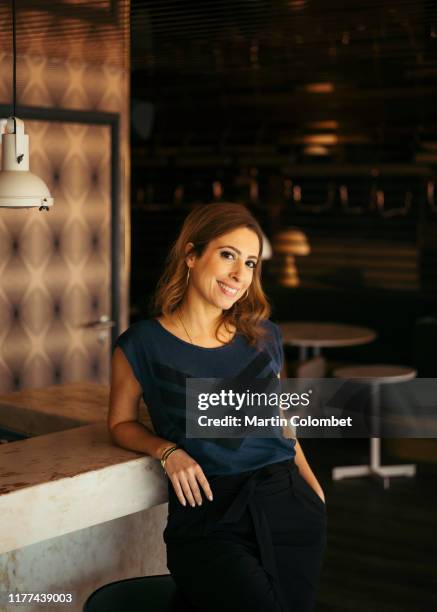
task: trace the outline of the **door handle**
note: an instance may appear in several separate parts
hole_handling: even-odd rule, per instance
[[[108,315],[102,315],[98,320],[90,321],[81,325],[82,328],[100,330],[105,330],[111,328],[115,326],[116,322],[110,319]]]

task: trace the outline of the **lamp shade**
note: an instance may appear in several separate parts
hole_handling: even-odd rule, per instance
[[[295,257],[310,254],[310,246],[306,236],[301,230],[291,227],[282,230],[275,234],[273,244],[273,248],[275,255],[275,264],[276,277],[280,285],[287,287],[297,287],[300,283],[298,272],[296,266]]]
[[[24,133],[24,122],[12,116],[7,120],[5,133],[2,137],[2,155],[0,175],[0,207],[15,208],[27,208],[36,207],[46,209],[52,206],[54,201],[47,186],[43,180],[31,172],[29,168],[29,136]]]
[[[274,238],[274,250],[278,253],[286,255],[308,255],[310,252],[310,247],[306,235],[300,230],[296,228],[288,228],[278,232]]]

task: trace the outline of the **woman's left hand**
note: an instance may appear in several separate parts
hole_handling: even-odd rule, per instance
[[[313,487],[312,486],[313,490],[323,502],[323,503],[327,503],[325,501],[325,496],[323,491],[319,484],[317,482],[317,485]]]
[[[324,504],[325,502],[326,504],[325,497],[323,490],[320,488],[315,491],[318,496],[320,497]]]

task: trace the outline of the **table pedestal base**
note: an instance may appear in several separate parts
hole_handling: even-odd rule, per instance
[[[415,476],[416,472],[416,464],[410,464],[395,465],[385,466],[381,466],[380,459],[380,438],[370,438],[370,457],[371,461],[370,465],[363,465],[335,467],[332,471],[332,476],[333,480],[340,480],[344,478],[349,478],[367,476],[373,477],[380,482],[382,481],[384,489],[389,488],[389,481],[390,477],[406,476],[411,477]]]

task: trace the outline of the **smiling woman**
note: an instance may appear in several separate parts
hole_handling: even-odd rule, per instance
[[[326,535],[326,517],[320,486],[310,469],[296,440],[285,437],[280,426],[271,429],[271,438],[249,437],[242,438],[186,437],[186,378],[217,378],[230,380],[236,386],[243,380],[277,378],[283,366],[283,352],[279,327],[268,320],[269,306],[261,285],[262,231],[245,206],[235,204],[211,204],[195,209],[189,214],[169,255],[154,299],[155,317],[134,324],[118,338],[114,352],[108,425],[114,442],[126,448],[144,452],[160,460],[168,479],[169,513],[164,535],[167,548],[167,565],[176,583],[199,612],[214,612],[225,609],[236,612],[246,608],[256,612],[305,612],[313,608]],[[138,422],[138,401],[142,393],[156,432],[151,432]]]
[[[158,284],[153,305],[154,313],[170,326],[173,319],[180,334],[181,321],[186,324],[189,312],[195,315],[193,321],[182,331],[189,340],[189,330],[193,339],[197,332],[206,326],[200,319],[205,315],[209,321],[212,313],[217,321],[215,338],[223,343],[230,339],[238,328],[252,345],[264,335],[264,330],[256,324],[270,315],[270,309],[261,285],[261,255],[263,243],[263,234],[257,222],[243,205],[223,203],[199,207],[195,209],[187,216],[179,236],[169,254],[164,272]],[[192,308],[190,303],[194,299],[201,310]]]
[[[196,252],[195,245],[191,242],[187,244],[186,249],[188,253],[186,260],[188,271],[192,276],[192,286],[191,299],[201,296],[210,307],[226,312],[234,305],[236,299],[248,297],[249,291],[257,261],[259,255],[248,255],[254,251],[258,254],[259,246],[259,240],[256,234],[245,226],[227,233],[223,236],[212,240],[200,254]],[[190,310],[189,303],[185,305],[186,310]],[[234,245],[239,245],[240,249]]]

